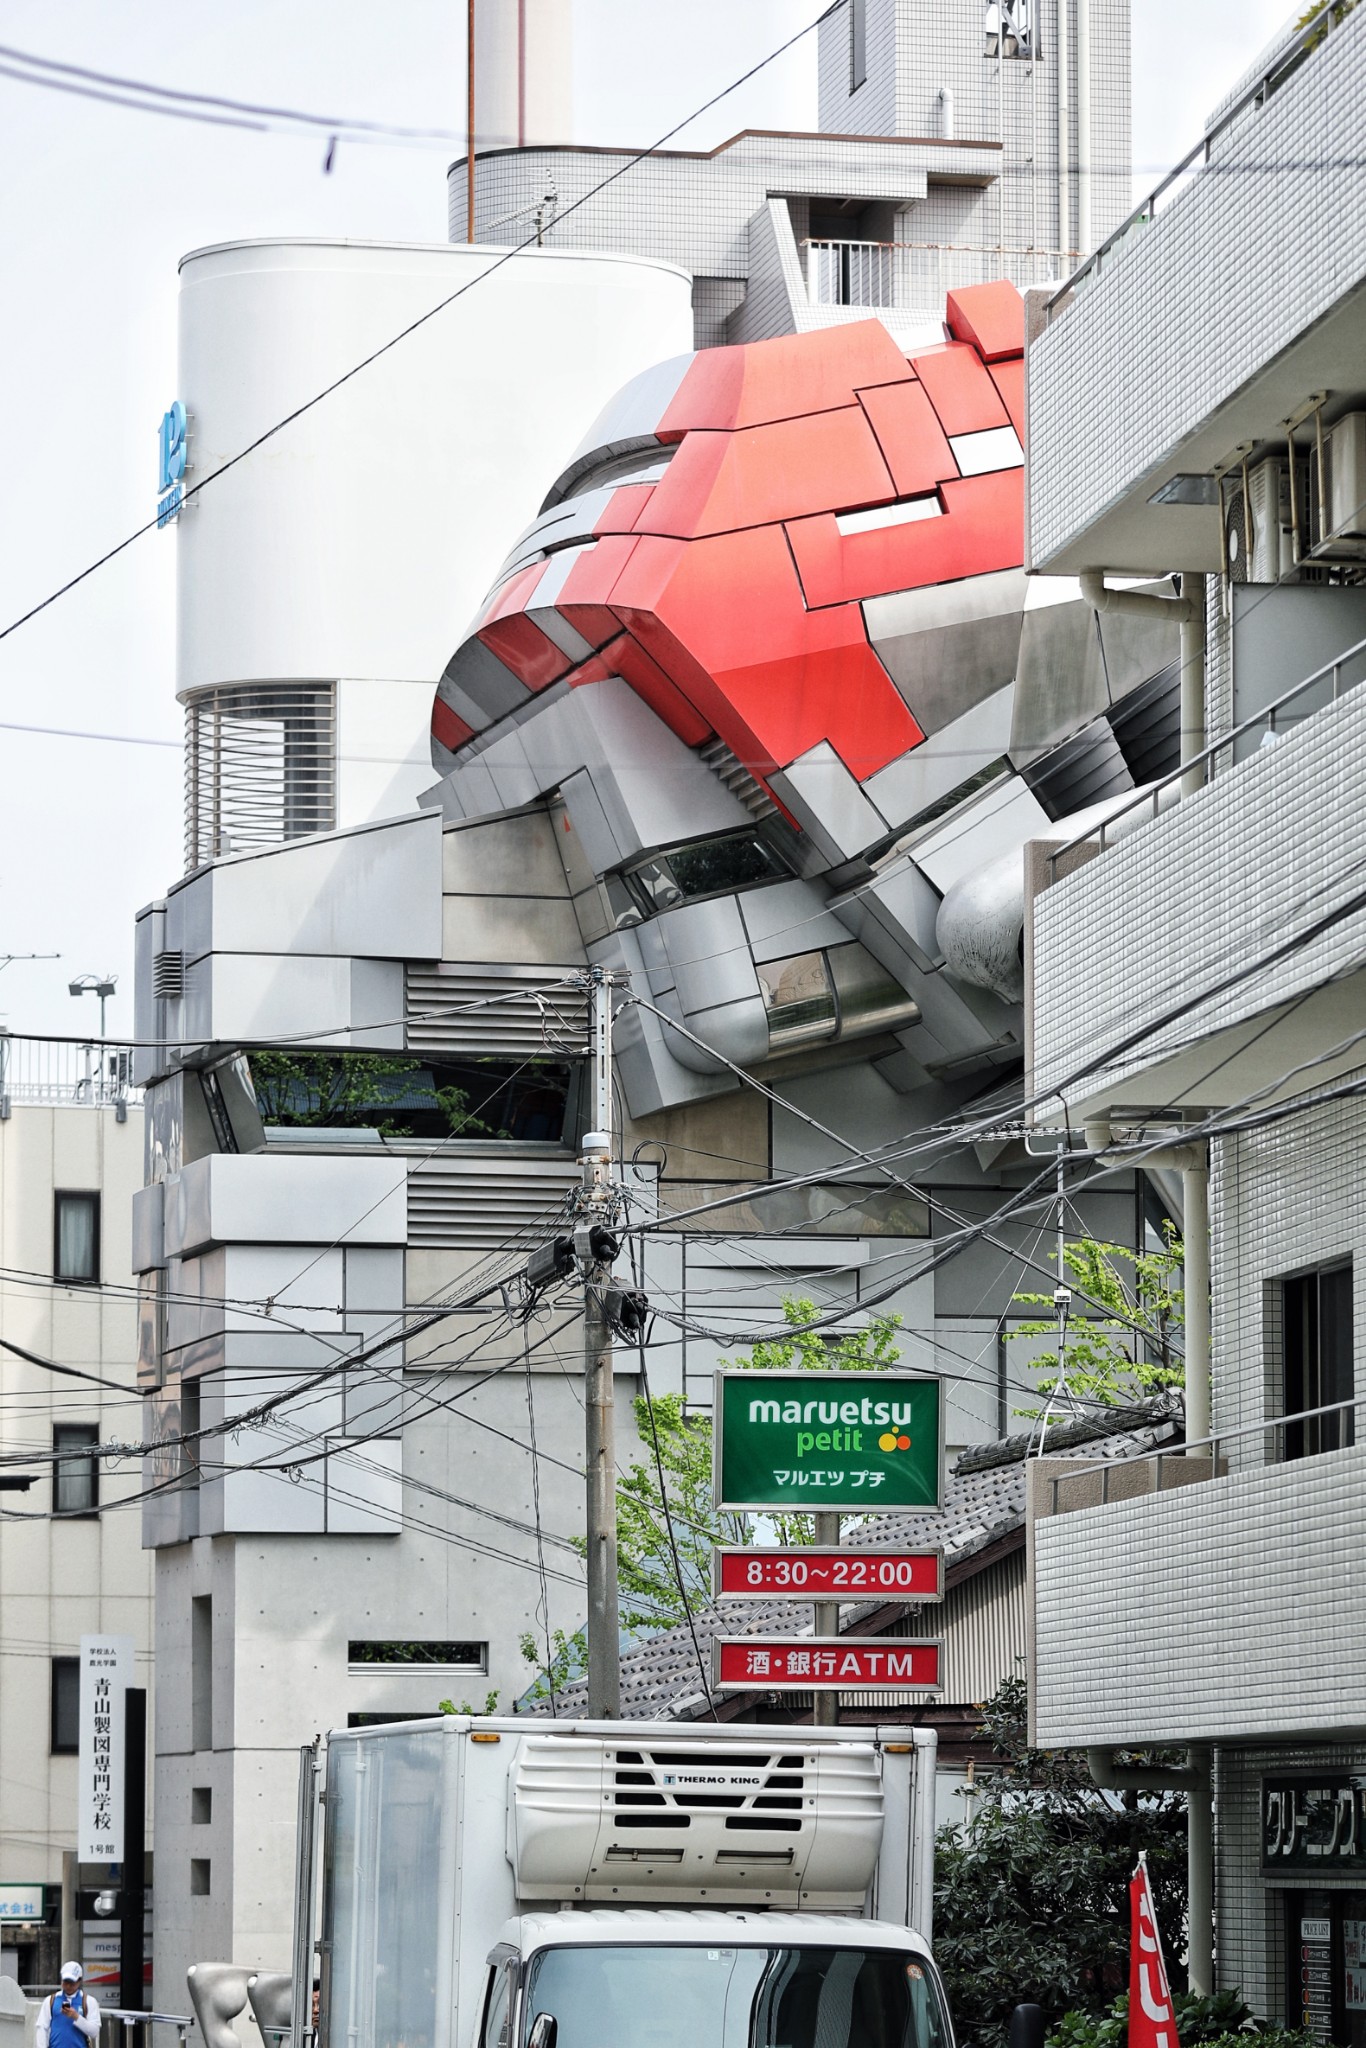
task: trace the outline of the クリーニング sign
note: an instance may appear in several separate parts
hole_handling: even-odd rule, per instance
[[[798,1508],[814,1511],[876,1512],[940,1506],[943,1456],[941,1387],[939,1380],[887,1372],[775,1372],[738,1369],[716,1373],[713,1470],[716,1505],[731,1510]]]

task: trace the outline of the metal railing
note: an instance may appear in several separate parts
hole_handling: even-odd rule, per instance
[[[228,854],[280,845],[300,836],[331,830],[336,819],[336,687],[330,683],[276,682],[215,686],[195,692],[186,703],[185,790],[186,863],[189,871]]]
[[[1101,1473],[1100,1506],[1109,1503],[1109,1475],[1114,1472],[1130,1473],[1149,1464],[1155,1465],[1155,1493],[1161,1493],[1164,1461],[1176,1458],[1185,1461],[1192,1452],[1209,1449],[1210,1477],[1221,1476],[1218,1472],[1219,1446],[1251,1436],[1264,1436],[1269,1432],[1299,1427],[1322,1418],[1352,1412],[1353,1424],[1339,1431],[1340,1441],[1320,1443],[1299,1453],[1290,1462],[1328,1450],[1347,1448],[1355,1441],[1354,1420],[1356,1410],[1366,1404],[1366,1396],[1352,1396],[1339,1401],[1215,1433],[1207,1438],[1154,1450],[1132,1458],[1106,1460],[1084,1465],[1077,1461],[1073,1469],[1050,1477],[1051,1515],[1059,1514],[1059,1488],[1075,1480]],[[1287,1462],[1283,1452],[1273,1463]]]
[[[1213,147],[1250,108],[1264,102],[1297,70],[1312,50],[1342,19],[1330,5],[1321,16],[1301,25],[1300,31],[1289,43],[1281,45],[1266,67],[1223,113],[1181,161],[1168,172],[1107,239],[1079,265],[1047,303],[1044,317],[1050,321],[1078,291],[1090,287],[1102,268],[1137,231],[1151,225],[1156,218],[1208,165]]]
[[[932,305],[951,289],[1006,278],[1020,287],[1053,282],[1078,252],[907,242],[882,243],[809,238],[802,243],[808,299],[812,305],[891,309]]]
[[[1366,665],[1366,639],[1362,639],[1282,694],[1279,698],[1236,725],[1177,768],[1135,794],[1129,802],[1112,811],[1104,820],[1051,851],[1046,858],[1052,879],[1057,880],[1057,863],[1081,846],[1096,843],[1098,852],[1105,849],[1108,834],[1119,821],[1148,804],[1153,819],[1160,813],[1162,795],[1192,773],[1263,726],[1269,735],[1276,734],[1278,714],[1299,697],[1328,681],[1324,702],[1302,712],[1292,723],[1297,724],[1366,681],[1365,674],[1343,684],[1343,671],[1356,660]]]
[[[149,2031],[159,2026],[175,2028],[182,2048],[195,2021],[190,2016],[104,2006],[99,2010],[102,2029],[105,2022],[122,2024],[123,2032],[120,2048],[149,2048],[156,2036]],[[114,2048],[111,2039],[106,2048]]]
[[[102,1107],[141,1100],[141,1090],[132,1086],[132,1049],[93,1041],[80,1045],[47,1042],[15,1036],[0,1027],[0,1118],[8,1115],[13,1105],[29,1104]]]

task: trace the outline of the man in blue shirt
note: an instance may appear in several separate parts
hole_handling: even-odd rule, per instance
[[[62,1966],[60,1991],[43,2000],[36,2020],[34,2048],[89,2048],[99,2040],[100,2020],[97,2000],[81,1991],[82,1969],[79,1963],[71,1960]]]

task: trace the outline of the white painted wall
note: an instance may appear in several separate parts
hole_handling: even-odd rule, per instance
[[[495,271],[499,250],[297,240],[224,244],[188,256],[181,265],[180,394],[190,416],[188,488],[238,454],[261,433],[454,293],[471,289],[252,454],[187,509],[178,524],[178,692],[230,681],[344,679],[338,698],[339,824],[403,811],[433,779],[425,742],[433,688],[513,541],[607,399],[644,366],[691,347],[690,278],[670,264],[552,249],[530,251]]]

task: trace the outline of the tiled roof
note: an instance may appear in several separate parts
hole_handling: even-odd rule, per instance
[[[947,1475],[943,1508],[933,1512],[881,1515],[873,1522],[847,1530],[841,1540],[849,1547],[888,1545],[943,1546],[946,1584],[951,1586],[956,1569],[1003,1538],[1023,1532],[1025,1512],[1025,1459],[1038,1434],[1034,1431],[963,1451]],[[710,1712],[699,1666],[709,1674],[713,1635],[811,1634],[814,1625],[807,1603],[720,1600],[695,1609],[692,1630],[684,1623],[633,1646],[621,1659],[621,1710],[623,1719],[693,1719]],[[1131,1408],[1108,1410],[1096,1419],[1055,1425],[1047,1432],[1045,1454],[1102,1460],[1130,1458],[1181,1436],[1183,1413],[1178,1395],[1163,1395]],[[883,1599],[841,1609],[841,1631],[855,1634],[889,1604]],[[561,1715],[585,1710],[585,1686],[580,1681],[556,1693]],[[549,1712],[545,1702],[531,1711]]]

